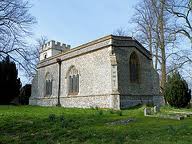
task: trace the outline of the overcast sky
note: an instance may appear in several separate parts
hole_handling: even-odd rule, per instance
[[[34,36],[38,38],[43,35],[48,37],[49,40],[54,40],[63,42],[72,45],[72,47],[79,45],[98,38],[106,35],[111,34],[117,29],[121,27],[125,29],[129,29],[130,36],[132,32],[132,28],[130,23],[130,19],[134,12],[134,7],[139,0],[30,0],[33,5],[31,11],[32,15],[37,18],[38,24],[34,28]]]

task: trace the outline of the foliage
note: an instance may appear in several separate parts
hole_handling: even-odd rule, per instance
[[[111,109],[109,110],[110,114],[114,114],[115,112],[115,110]]]
[[[192,126],[192,118],[190,117],[180,121],[163,119],[144,117],[143,112],[143,107],[136,109],[122,110],[124,116],[120,116],[116,114],[111,114],[108,110],[104,111],[103,115],[99,117],[94,114],[98,110],[86,109],[73,109],[58,107],[49,107],[27,106],[0,106],[0,143],[10,143],[14,144],[19,143],[47,143],[52,144],[56,143],[67,144],[73,143],[77,144],[82,143],[99,143],[103,143],[107,144],[110,143],[114,144],[118,143],[151,144],[170,144],[170,140],[172,144],[191,144]],[[129,123],[125,125],[120,124],[116,125],[107,124],[116,121],[129,119],[131,118],[137,119],[135,120],[137,121]],[[54,113],[55,121],[53,122],[48,120],[49,115],[53,115]],[[191,109],[181,109],[178,111],[191,111]],[[60,117],[65,116],[63,124],[61,121]],[[177,111],[177,109],[171,108],[172,110]],[[168,111],[170,108],[166,108]],[[164,111],[164,108],[161,110]]]
[[[191,98],[191,91],[188,87],[188,85],[186,81],[182,78],[178,72],[174,72],[173,74],[168,77],[168,80],[166,84],[165,91],[165,98],[168,103],[172,106],[180,108],[182,107],[186,107],[189,103]]]
[[[140,0],[136,5],[135,9],[135,13],[133,16],[132,20],[136,25],[135,27],[136,31],[133,35],[152,53],[153,64],[156,71],[160,73],[161,77],[161,82],[160,82],[162,94],[164,91],[165,84],[167,80],[167,75],[171,72],[176,69],[180,70],[183,68],[185,68],[185,74],[190,75],[191,71],[192,57],[192,49],[187,45],[190,43],[192,47],[192,10],[190,4],[190,0]],[[188,44],[182,39],[189,39]],[[178,48],[181,44],[183,48]],[[188,67],[183,67],[187,65]]]
[[[168,0],[167,2],[167,6],[166,10],[176,18],[177,20],[175,25],[176,29],[175,33],[183,36],[189,39],[191,44],[192,44],[192,1],[190,0]]]
[[[31,84],[27,84],[21,88],[19,98],[19,103],[23,105],[28,105],[29,103],[29,98],[31,95]]]
[[[54,114],[50,114],[48,118],[50,122],[55,122],[56,120],[56,115]]]
[[[31,59],[32,61],[31,53],[32,51],[27,43],[27,38],[32,35],[32,27],[36,22],[35,18],[31,15],[29,11],[31,7],[29,0],[0,0],[0,60],[9,55],[11,59],[23,69],[27,71],[29,75],[31,71]]]
[[[100,116],[103,115],[103,110],[101,109],[96,109],[97,116],[98,115]]]
[[[19,78],[18,77],[18,71],[17,71],[15,63],[11,61],[10,60],[9,56],[7,56],[4,60],[0,62],[0,84],[1,92],[0,96],[1,100],[0,99],[0,104],[8,104],[15,98],[19,96],[20,89],[21,87],[21,83]]]
[[[116,112],[118,113],[117,114],[120,116],[124,115],[123,114],[121,110],[120,110]]]
[[[64,114],[60,115],[60,120],[61,122],[65,120]]]

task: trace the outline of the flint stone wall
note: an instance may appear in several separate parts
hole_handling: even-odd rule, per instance
[[[153,69],[151,56],[149,52],[146,50],[140,45],[133,45],[132,41],[123,41],[122,40],[121,45],[115,45],[114,47],[114,51],[116,55],[117,60],[118,80],[118,89],[120,96],[120,107],[123,108],[130,107],[139,104],[143,103],[144,104],[158,102],[158,97],[156,101],[153,100],[153,96],[160,96],[159,89],[159,77],[156,71]],[[137,55],[139,60],[139,83],[132,83],[130,80],[130,71],[129,73],[130,68],[129,64],[130,56],[134,51]]]
[[[75,51],[75,50],[68,54],[60,56],[59,58],[62,59],[61,70],[61,105],[65,107],[81,107],[79,108],[94,107],[111,108],[118,105],[112,101],[114,96],[111,95],[112,91],[111,82],[111,64],[110,59],[111,47],[107,45],[112,41],[108,40],[98,44],[92,45],[86,48]],[[50,59],[49,61],[45,61],[39,64],[38,74],[36,79],[34,79],[33,84],[34,89],[39,89],[39,92],[34,90],[32,93],[33,96],[30,99],[30,104],[36,105],[53,106],[57,104],[58,86],[58,73],[59,67],[57,63],[55,63],[56,59]],[[78,70],[79,76],[79,91],[78,95],[68,95],[68,75],[69,69],[73,66]],[[45,96],[45,78],[47,73],[50,73],[52,76],[52,94],[49,98]],[[94,49],[99,47],[103,49]],[[89,52],[91,48],[94,51]],[[73,57],[74,54],[77,57]]]

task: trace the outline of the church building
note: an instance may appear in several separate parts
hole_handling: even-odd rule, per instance
[[[159,77],[157,72],[153,68],[152,61],[152,57],[149,51],[142,46],[139,42],[131,37],[117,36],[109,35],[87,43],[74,48],[70,48],[70,45],[63,44],[52,40],[45,44],[40,50],[40,61],[37,66],[37,73],[32,82],[32,94],[30,98],[30,105],[53,106],[60,105],[64,107],[69,107],[88,108],[93,107],[119,109],[130,107],[139,104],[145,104],[152,103],[156,105],[160,105],[163,99],[160,95],[159,84]]]

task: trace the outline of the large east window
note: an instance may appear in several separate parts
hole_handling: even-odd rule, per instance
[[[140,76],[139,72],[140,74],[139,70],[140,72],[139,67],[139,60],[137,55],[136,52],[133,52],[130,56],[129,64],[130,68],[130,82],[135,83],[139,83]]]

